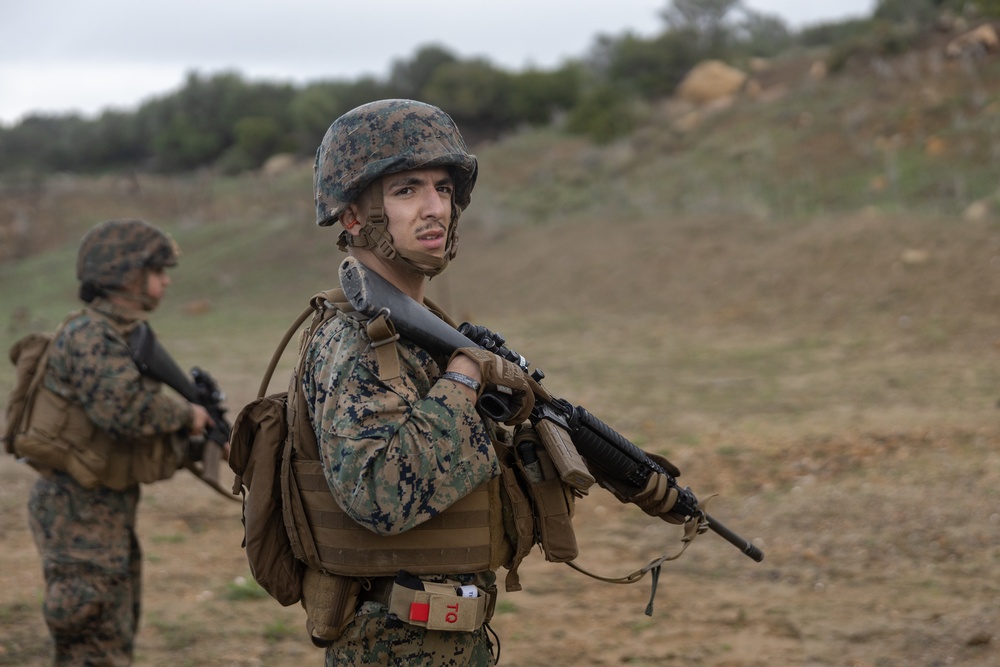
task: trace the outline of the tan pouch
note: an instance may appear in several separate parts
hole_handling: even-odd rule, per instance
[[[78,405],[44,387],[40,387],[37,392],[25,430],[15,436],[14,447],[16,454],[39,466],[65,471],[86,488],[95,488],[100,484],[107,467],[110,444],[103,439],[96,437],[96,429]]]
[[[562,481],[558,478],[545,480],[532,486],[532,493],[535,503],[535,515],[539,530],[541,544],[546,560],[553,562],[564,562],[574,560],[578,554],[578,547],[572,522],[572,501]]]
[[[171,478],[179,467],[183,458],[181,453],[186,446],[186,442],[176,433],[165,433],[160,435],[144,438],[137,442],[136,446],[142,448],[142,455],[137,454],[131,457],[131,478],[140,483],[151,483]]]
[[[539,541],[546,559],[551,562],[566,562],[575,559],[579,553],[572,521],[574,502],[572,488],[563,481],[546,448],[540,444],[538,435],[531,426],[523,425],[515,433],[514,446],[518,466],[528,481],[527,490],[532,503],[532,508]],[[524,455],[527,449],[528,457]]]
[[[243,501],[244,545],[249,566],[256,581],[284,607],[301,601],[304,563],[295,556],[284,520],[280,484],[276,479],[281,470],[281,455],[286,442],[287,429],[285,423],[286,394],[281,393],[258,398],[243,408],[234,422],[230,439],[229,466],[235,474],[233,490],[234,494],[244,492]]]
[[[306,567],[302,583],[302,604],[307,613],[307,628],[313,644],[319,647],[324,647],[337,640],[346,628],[354,619],[361,590],[360,579],[326,573]]]
[[[55,335],[43,333],[33,333],[20,338],[9,350],[9,359],[15,367],[15,382],[6,406],[6,416],[3,437],[7,453],[14,454],[14,439],[23,429],[34,395],[41,383],[48,357],[48,349]]]
[[[521,590],[518,569],[521,562],[530,552],[535,543],[535,531],[532,505],[524,488],[527,484],[521,482],[522,473],[516,469],[515,455],[511,446],[498,443],[494,446],[501,463],[502,470],[500,492],[504,530],[513,549],[510,561],[503,565],[509,570],[505,580],[505,590],[509,592]]]
[[[491,606],[491,593],[474,586],[461,586],[456,582],[444,583],[421,582],[424,590],[416,590],[403,585],[396,581],[393,585],[390,596],[389,612],[403,622],[430,630],[471,632],[478,629],[486,622],[487,612]],[[475,597],[460,596],[459,591],[475,592]]]

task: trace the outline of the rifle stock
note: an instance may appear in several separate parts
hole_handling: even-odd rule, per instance
[[[569,436],[575,448],[588,464],[604,473],[603,479],[611,481],[615,491],[627,498],[642,490],[652,473],[664,474],[681,495],[675,510],[687,517],[702,515],[710,529],[741,550],[745,555],[758,562],[763,559],[763,552],[755,545],[735,533],[700,509],[696,498],[689,488],[680,487],[672,475],[626,438],[581,407],[576,407],[563,399],[554,398],[540,383],[544,374],[537,370],[529,376],[536,400],[530,419],[532,423],[553,425]],[[341,286],[352,306],[366,316],[373,317],[385,312],[400,335],[410,339],[429,351],[448,356],[461,347],[480,347],[494,352],[517,364],[527,373],[529,364],[521,357],[505,347],[503,339],[482,328],[465,325],[456,330],[353,257],[347,257],[340,266]],[[496,421],[503,421],[504,413],[509,408],[501,395],[484,393],[477,407]],[[562,480],[583,490],[594,481],[587,473],[578,471]]]
[[[192,369],[190,376],[183,372],[168,352],[164,349],[147,323],[143,322],[138,325],[129,336],[128,344],[134,361],[142,374],[169,386],[189,402],[201,405],[206,408],[214,423],[206,433],[207,439],[222,447],[228,443],[231,428],[222,405],[225,398],[214,379],[205,371],[196,367]]]

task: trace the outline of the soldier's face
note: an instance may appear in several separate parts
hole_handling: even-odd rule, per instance
[[[171,280],[165,268],[147,268],[142,273],[136,284],[132,286],[130,290],[135,296],[140,298],[140,302],[145,310],[153,310],[157,307],[164,296]]]
[[[397,250],[408,250],[422,252],[438,257],[444,256],[451,217],[454,184],[448,169],[443,166],[405,171],[383,176],[383,192],[385,211],[388,218],[388,229]]]
[[[160,268],[156,269],[148,269],[146,272],[146,289],[147,295],[159,301],[165,295],[167,287],[171,284],[171,279],[167,272],[166,268]]]

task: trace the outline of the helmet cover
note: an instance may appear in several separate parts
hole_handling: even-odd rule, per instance
[[[145,268],[161,268],[175,266],[180,253],[177,245],[169,235],[150,224],[140,220],[111,220],[97,225],[87,232],[81,242],[78,252],[76,273],[78,281],[87,282],[107,288],[121,288],[133,282]]]
[[[314,172],[314,190],[318,226],[328,226],[334,224],[347,207],[376,179],[386,174],[413,169],[443,166],[451,167],[455,188],[454,203],[459,212],[469,206],[478,171],[477,158],[470,153],[453,119],[438,107],[412,100],[388,99],[361,105],[334,121],[326,133],[317,151]]]

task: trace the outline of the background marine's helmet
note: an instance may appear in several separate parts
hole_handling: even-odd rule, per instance
[[[317,151],[314,173],[314,190],[318,226],[334,225],[341,215],[371,184],[384,175],[412,169],[444,166],[450,168],[454,186],[451,223],[443,266],[425,274],[436,275],[456,253],[458,216],[469,204],[478,173],[478,160],[470,153],[453,119],[438,107],[412,100],[390,99],[363,104],[335,120],[326,133]],[[388,259],[396,259],[381,211],[382,202],[377,192],[372,209],[374,213],[362,228],[362,237],[350,238],[345,232],[341,237],[340,246],[353,245],[380,250]]]
[[[131,283],[147,268],[155,269],[176,266],[180,250],[168,234],[141,220],[113,220],[98,224],[85,234],[78,250],[76,274],[79,281],[112,290],[119,289]]]

